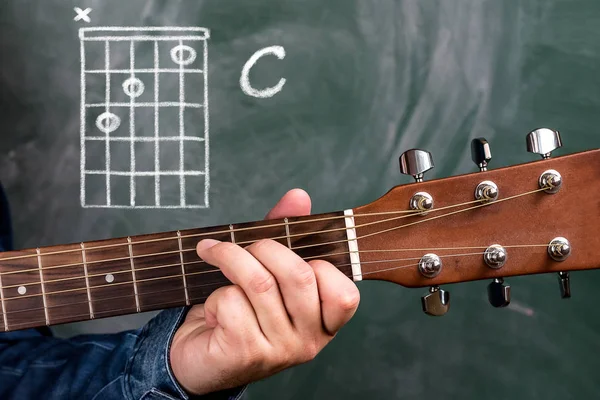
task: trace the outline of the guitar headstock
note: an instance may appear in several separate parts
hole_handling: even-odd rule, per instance
[[[486,279],[491,281],[488,292],[491,304],[496,307],[506,306],[510,301],[510,287],[504,283],[504,278],[529,274],[558,273],[562,298],[570,297],[569,271],[600,268],[600,149],[553,158],[551,152],[562,145],[559,132],[543,128],[531,132],[527,137],[528,151],[542,155],[543,160],[487,171],[491,155],[489,144],[483,137],[472,141],[472,156],[480,172],[431,181],[423,181],[423,173],[434,165],[429,153],[419,150],[408,150],[400,159],[400,170],[415,177],[416,183],[395,187],[378,200],[354,210],[354,220],[363,279],[385,280],[409,287],[430,287],[430,293],[422,298],[424,311],[431,315],[443,315],[449,308],[449,294],[439,287],[444,284]]]

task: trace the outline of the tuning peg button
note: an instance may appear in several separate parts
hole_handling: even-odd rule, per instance
[[[431,153],[427,151],[418,149],[409,149],[401,155],[399,160],[400,164],[400,171],[404,174],[413,176],[417,182],[422,182],[424,173],[435,167]]]
[[[505,307],[510,304],[510,285],[504,284],[504,280],[501,278],[496,278],[489,284],[487,289],[488,293],[488,298],[491,305],[496,308]]]
[[[476,138],[471,141],[471,154],[473,162],[480,168],[480,171],[486,171],[488,163],[492,158],[490,145],[488,141],[484,138]]]
[[[571,296],[570,277],[568,272],[559,272],[558,275],[559,284],[561,296],[562,299],[570,298]]]
[[[551,157],[551,152],[558,148],[562,147],[562,140],[559,131],[546,128],[539,128],[529,133],[526,138],[527,148],[528,152],[539,154],[545,159]]]
[[[448,312],[450,304],[450,293],[442,289],[437,286],[434,286],[429,288],[429,293],[421,298],[422,302],[423,311],[427,314],[433,316],[443,316]]]

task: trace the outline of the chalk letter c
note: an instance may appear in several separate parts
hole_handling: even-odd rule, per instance
[[[253,88],[250,83],[249,76],[250,70],[260,58],[266,55],[274,55],[281,61],[285,56],[285,49],[281,46],[270,46],[257,51],[251,56],[245,64],[242,70],[240,80],[240,85],[244,93],[250,96],[261,98],[266,98],[271,97],[281,91],[286,82],[286,78],[281,78],[275,86],[266,88],[261,90]]]

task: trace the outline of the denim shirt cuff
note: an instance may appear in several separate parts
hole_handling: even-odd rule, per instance
[[[202,396],[189,396],[177,381],[170,366],[170,347],[175,333],[184,320],[189,308],[177,308],[163,311],[142,328],[139,337],[138,343],[126,368],[125,383],[134,400],[151,400],[155,399],[186,400],[196,399],[207,400],[211,399],[220,400],[237,400],[241,397],[246,387],[242,387]]]

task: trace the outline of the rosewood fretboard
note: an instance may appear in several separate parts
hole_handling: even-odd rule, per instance
[[[246,246],[257,240],[271,238],[290,248],[305,259],[319,258],[331,262],[351,278],[352,273],[343,212],[318,215],[179,231],[27,250],[0,253],[0,283],[1,307],[0,330],[9,331],[161,309],[203,303],[214,290],[230,283],[218,269],[203,262],[196,254],[195,247],[199,240],[209,238],[236,243]]]

